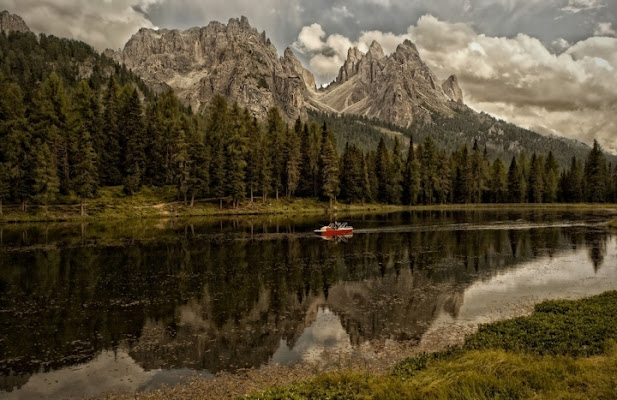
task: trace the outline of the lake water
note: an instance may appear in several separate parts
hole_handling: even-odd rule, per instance
[[[327,241],[310,233],[320,223],[329,222],[327,217],[270,217],[116,222],[107,224],[27,224],[0,226],[0,399],[57,398],[93,396],[112,391],[148,390],[198,375],[207,378],[218,372],[260,367],[274,363],[320,362],[333,354],[356,353],[363,358],[390,344],[437,348],[448,343],[450,333],[486,322],[527,313],[530,305],[549,298],[575,298],[617,289],[617,239],[602,224],[612,217],[606,213],[527,211],[448,212],[416,212],[344,217],[356,229],[353,237]]]

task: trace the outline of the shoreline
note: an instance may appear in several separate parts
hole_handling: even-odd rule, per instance
[[[338,203],[331,207],[328,202],[312,198],[295,198],[291,199],[281,198],[264,204],[260,202],[245,202],[238,208],[227,208],[219,209],[218,203],[198,202],[192,207],[180,201],[168,201],[161,199],[131,204],[124,201],[109,203],[95,200],[88,204],[89,213],[83,216],[79,215],[79,204],[59,205],[48,205],[48,214],[44,213],[42,206],[31,206],[27,212],[19,211],[17,205],[5,205],[3,214],[0,218],[0,224],[21,223],[80,222],[115,221],[139,219],[160,219],[202,217],[217,217],[287,215],[291,216],[308,215],[331,215],[340,214],[349,215],[365,213],[371,214],[378,213],[438,211],[562,211],[600,211],[617,214],[617,204],[605,203],[600,204],[582,203],[540,203],[536,204],[524,203],[507,203],[418,205],[414,206],[373,203],[361,204]],[[609,226],[617,227],[617,219],[610,221]]]
[[[586,307],[588,303],[599,303],[595,307],[611,307],[612,301],[617,295],[616,291],[608,291],[598,295],[579,298],[566,296],[563,300],[549,300],[521,306],[519,316],[503,319],[496,319],[480,326],[457,330],[454,335],[443,332],[445,341],[432,341],[419,346],[402,343],[383,349],[370,360],[355,359],[351,354],[338,355],[337,361],[322,365],[303,363],[287,366],[275,364],[256,369],[240,370],[234,373],[220,373],[209,379],[191,378],[174,386],[166,386],[147,392],[121,393],[107,393],[94,398],[123,400],[134,399],[150,400],[169,399],[236,399],[240,398],[271,399],[287,398],[290,393],[297,394],[297,399],[312,398],[316,395],[335,395],[337,385],[348,385],[350,376],[360,376],[363,382],[376,381],[380,383],[359,387],[363,394],[374,394],[383,389],[381,382],[386,381],[388,386],[412,385],[416,375],[439,368],[440,364],[458,364],[461,358],[477,355],[481,362],[496,351],[503,352],[503,357],[529,357],[531,370],[545,363],[553,364],[555,360],[559,363],[568,358],[574,362],[585,362],[589,356],[596,359],[607,356],[612,363],[617,355],[617,345],[609,341],[615,339],[617,330],[610,335],[608,344],[597,343],[595,347],[604,347],[606,352],[586,353],[588,349],[574,347],[572,354],[563,353],[563,347],[551,348],[554,336],[548,331],[549,342],[543,342],[538,337],[548,333],[541,328],[534,335],[517,326],[522,322],[535,319],[553,326],[558,341],[567,342],[570,338],[563,334],[564,325],[554,322],[555,318],[569,318],[568,311]],[[601,324],[608,323],[598,316],[588,329],[592,332],[602,331]],[[538,310],[553,304],[557,305],[557,313],[538,314]],[[501,348],[499,335],[510,336],[509,347]],[[461,377],[453,375],[451,380],[440,384],[461,384]],[[548,346],[544,351],[537,354],[534,345]],[[468,362],[471,368],[483,368],[482,363]],[[424,360],[425,364],[418,366],[416,360]],[[561,315],[562,304],[568,310]],[[463,376],[466,371],[454,371]],[[521,341],[517,346],[511,341]],[[498,327],[509,326],[506,330]]]

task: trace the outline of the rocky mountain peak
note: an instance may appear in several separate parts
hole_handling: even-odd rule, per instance
[[[382,47],[375,41],[371,43],[367,54],[363,54],[356,48],[349,49],[347,59],[339,71],[337,79],[324,91],[319,92],[311,103],[317,108],[344,113],[368,116],[395,123],[401,126],[408,126],[417,120],[429,122],[431,118],[431,113],[435,111],[450,115],[458,105],[453,105],[452,100],[462,105],[463,95],[454,76],[442,83],[422,60],[416,46],[409,40],[404,40],[391,55],[385,56]]]
[[[11,14],[5,10],[0,13],[0,31],[7,35],[11,32],[15,31],[20,32],[30,32],[29,28],[23,19],[19,16],[15,14]]]
[[[205,27],[188,29],[184,31],[141,29],[130,39],[121,51],[109,54],[117,61],[123,63],[139,75],[154,89],[163,90],[172,87],[182,102],[196,110],[203,110],[216,93],[223,95],[230,103],[236,101],[250,110],[258,118],[264,117],[270,107],[276,106],[291,120],[306,113],[304,100],[307,96],[307,87],[315,88],[315,80],[312,74],[304,69],[291,50],[287,51],[279,58],[277,51],[265,34],[252,27],[246,17],[230,19],[227,24],[212,22]]]
[[[367,58],[373,59],[377,59],[377,60],[385,57],[385,55],[382,47],[378,42],[374,40],[371,44],[368,51],[366,55]]]
[[[457,77],[455,75],[451,75],[450,77],[443,82],[441,86],[445,94],[452,100],[459,103],[463,104],[463,94],[462,90],[459,86]]]

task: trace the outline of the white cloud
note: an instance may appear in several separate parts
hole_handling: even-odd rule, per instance
[[[606,23],[598,23],[594,31],[594,35],[597,36],[616,36],[616,31],[612,28],[612,23],[608,22]]]
[[[311,52],[318,51],[322,50],[325,45],[322,39],[326,34],[320,25],[316,23],[312,24],[313,25],[303,27],[300,32],[297,40],[294,45],[298,50]]]
[[[601,2],[601,0],[569,0],[568,4],[561,10],[570,13],[578,13],[582,11],[586,11],[605,7],[606,5]]]
[[[333,7],[332,10],[332,17],[336,20],[340,20],[346,18],[353,18],[354,14],[348,10],[347,6],[344,5],[340,7]]]
[[[68,37],[86,42],[99,50],[103,50],[108,47],[117,48],[122,47],[131,36],[141,27],[155,28],[151,21],[146,18],[142,13],[136,11],[134,7],[146,8],[158,2],[158,0],[143,0],[139,1],[123,0],[105,1],[73,0],[5,0],[2,7],[21,16],[32,30],[62,37]]]
[[[332,79],[344,61],[348,46],[355,45],[365,52],[373,39],[380,42],[387,53],[394,51],[397,45],[405,39],[412,38],[424,60],[440,78],[455,73],[465,93],[466,102],[475,109],[489,112],[514,123],[546,133],[559,134],[589,142],[596,137],[608,150],[617,151],[617,118],[617,37],[593,37],[571,44],[563,41],[559,52],[553,52],[537,39],[521,33],[513,37],[495,37],[479,34],[466,24],[445,22],[429,15],[422,17],[402,35],[377,31],[363,32],[356,41],[339,35],[321,36],[320,50],[309,54],[311,67],[321,79]]]

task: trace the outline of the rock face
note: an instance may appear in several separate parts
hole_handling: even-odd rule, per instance
[[[327,112],[363,115],[406,126],[416,121],[430,122],[431,112],[452,113],[455,108],[463,106],[463,95],[456,78],[452,76],[442,83],[421,59],[415,45],[409,41],[402,43],[393,54],[386,56],[380,44],[374,41],[365,55],[357,48],[349,49],[347,59],[339,71],[337,79],[325,89],[316,90],[314,74],[305,69],[288,47],[281,58],[266,36],[250,26],[246,18],[229,20],[227,25],[215,21],[202,28],[192,28],[187,31],[142,29],[131,38],[122,51],[117,52],[107,51],[107,55],[122,63],[139,75],[155,90],[173,88],[181,100],[195,110],[203,110],[215,94],[223,94],[230,103],[235,101],[248,108],[257,117],[263,117],[271,106],[277,106],[289,120],[305,116],[307,107]]]
[[[461,89],[458,84],[458,80],[455,75],[451,75],[448,79],[443,82],[441,86],[445,94],[452,100],[462,104],[463,102],[463,93]]]
[[[449,114],[462,103],[463,94],[457,83],[456,77],[452,76],[441,85],[439,80],[422,60],[414,44],[407,39],[389,56],[385,56],[381,46],[374,41],[365,55],[357,48],[349,49],[347,59],[339,72],[337,79],[324,91],[319,92],[311,104],[315,107],[332,110],[341,113],[364,115],[405,126],[412,124],[415,120],[430,121],[431,110]]]
[[[250,26],[247,18],[230,19],[227,25],[215,21],[202,28],[192,28],[185,31],[142,29],[132,37],[120,52],[105,52],[117,61],[125,64],[155,89],[173,88],[180,99],[195,110],[203,110],[215,94],[222,94],[231,103],[235,101],[248,108],[257,117],[264,117],[270,107],[276,106],[291,120],[306,113],[305,100],[309,95],[308,86],[314,89],[315,80],[312,74],[303,68],[289,48],[280,59],[277,51],[266,36]]]
[[[7,37],[9,33],[14,31],[23,32],[30,32],[29,28],[21,17],[15,14],[11,14],[7,11],[2,11],[0,14],[0,29]]]

